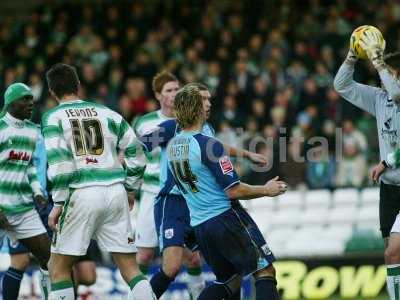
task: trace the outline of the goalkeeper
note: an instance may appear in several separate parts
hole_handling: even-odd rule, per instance
[[[358,83],[353,80],[354,68],[357,58],[351,49],[335,76],[334,87],[342,97],[359,108],[372,114],[376,118],[378,131],[381,163],[372,170],[372,178],[377,181],[380,177],[380,229],[385,242],[385,262],[387,266],[387,282],[389,294],[391,300],[399,299],[400,263],[400,217],[398,216],[400,208],[400,168],[394,168],[395,164],[393,161],[394,153],[400,146],[400,83],[399,79],[400,61],[400,52],[384,56],[385,44],[380,42],[378,35],[372,31],[365,31],[359,42],[378,73],[382,83],[381,88],[366,85]]]

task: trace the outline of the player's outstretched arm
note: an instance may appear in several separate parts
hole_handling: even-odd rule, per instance
[[[254,163],[266,166],[268,162],[267,157],[264,156],[260,154],[243,149],[239,149],[226,144],[223,144],[225,149],[227,149],[230,156],[233,157],[244,157],[248,159]]]
[[[274,197],[283,194],[287,189],[287,185],[284,181],[280,181],[278,176],[269,181],[264,185],[252,185],[241,183],[230,188],[225,191],[228,197],[233,200],[235,199],[246,200],[267,196],[270,197]]]
[[[339,69],[334,79],[334,89],[345,99],[354,105],[363,110],[375,115],[375,107],[376,95],[381,92],[381,89],[374,87],[358,83],[353,79],[354,70],[354,66],[357,60],[357,59],[353,52],[350,49],[346,57],[346,58]]]
[[[368,58],[372,63],[375,68],[378,72],[383,85],[388,93],[390,99],[396,101],[400,101],[400,83],[390,69],[386,64],[384,60],[384,52],[386,43],[381,43],[379,37],[376,32],[370,31],[366,31],[364,35],[360,38],[360,45],[367,54]]]

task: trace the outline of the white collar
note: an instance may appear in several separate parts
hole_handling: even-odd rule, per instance
[[[17,128],[23,128],[25,124],[25,121],[23,120],[18,119],[14,117],[8,112],[7,112],[4,119],[10,125]]]

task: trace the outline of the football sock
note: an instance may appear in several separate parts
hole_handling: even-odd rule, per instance
[[[130,299],[139,300],[155,300],[156,298],[152,290],[152,288],[149,282],[145,276],[141,274],[136,276],[128,283],[128,284],[131,290],[131,295]]]
[[[51,288],[50,299],[53,300],[61,300],[59,299],[66,300],[74,300],[75,298],[74,293],[73,282],[69,280],[65,280],[67,281],[63,281],[51,284]]]
[[[157,299],[161,297],[168,288],[171,283],[175,280],[175,278],[171,278],[166,275],[160,267],[160,270],[151,278],[150,283],[152,288],[154,292],[157,297]]]
[[[202,292],[198,298],[198,300],[211,300],[209,299],[217,300],[228,299],[231,295],[231,293],[229,289],[223,284],[217,283],[213,283],[205,288]]]
[[[193,267],[187,269],[187,283],[189,292],[192,297],[192,299],[197,299],[202,291],[205,287],[205,281],[202,275],[201,267]]]
[[[40,268],[40,285],[42,293],[42,295],[44,300],[48,300],[51,287],[51,284],[48,270],[43,270],[45,269]]]
[[[16,300],[18,297],[21,281],[23,277],[24,272],[10,267],[6,272],[3,277],[2,284],[2,295],[4,300]]]
[[[387,265],[387,277],[386,282],[387,280],[387,287],[390,300],[396,300],[400,299],[400,267],[399,263],[394,265]]]
[[[255,283],[256,291],[256,300],[279,300],[280,298],[276,285],[277,285],[277,280],[273,277],[269,277],[265,276],[267,277],[261,277],[257,279],[256,279]]]

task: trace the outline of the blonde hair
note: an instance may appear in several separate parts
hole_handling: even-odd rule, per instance
[[[183,88],[179,90],[175,97],[174,103],[174,107],[177,121],[182,128],[183,129],[187,128],[194,125],[198,123],[203,116],[203,99],[200,93],[200,89],[196,86],[192,84],[186,84]]]

